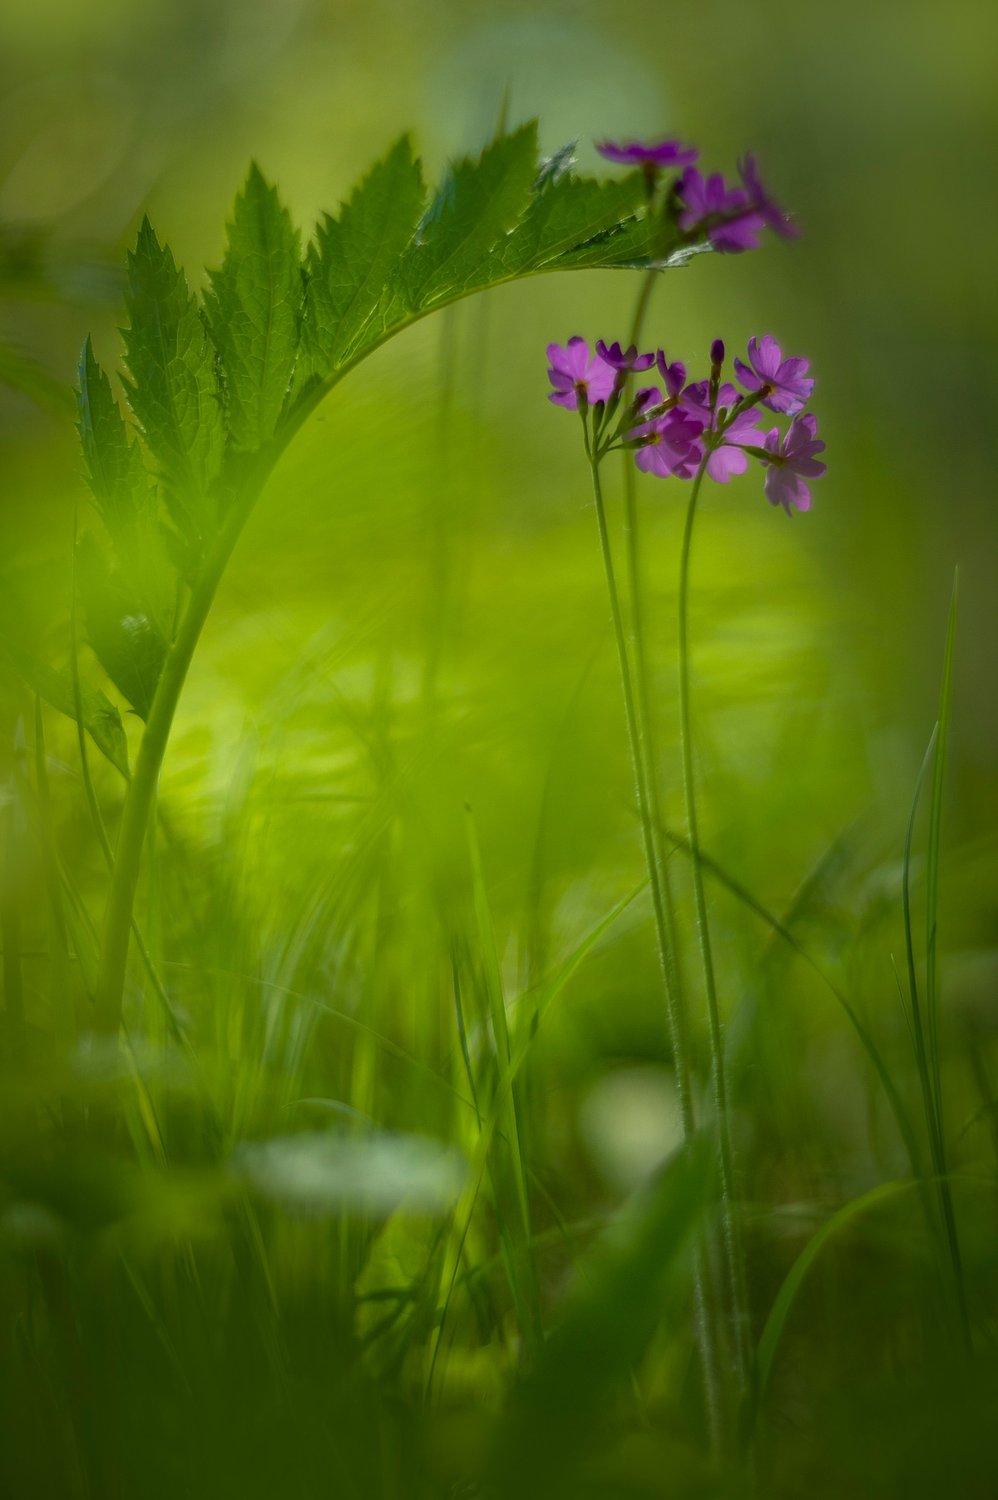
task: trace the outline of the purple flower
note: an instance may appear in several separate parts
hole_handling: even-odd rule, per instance
[[[700,419],[705,428],[710,426],[711,413],[709,381],[705,379],[690,384],[682,391],[681,406]],[[728,381],[719,387],[715,410],[725,407],[730,408],[738,401],[739,394],[735,386]]]
[[[696,148],[686,147],[676,140],[668,139],[654,144],[627,143],[617,144],[606,142],[596,143],[596,149],[607,160],[625,165],[659,168],[689,165],[697,160],[699,152]]]
[[[747,193],[740,188],[728,186],[718,172],[705,179],[694,167],[688,167],[680,179],[678,191],[683,207],[679,217],[679,227],[688,235],[704,229],[713,248],[720,252],[737,253],[758,247],[760,234],[765,222],[761,213],[755,211]]]
[[[633,371],[636,373],[648,370],[655,361],[655,355],[651,353],[639,354],[636,345],[633,344],[624,352],[617,341],[609,348],[603,340],[597,340],[596,347],[597,354],[609,366],[621,376]]]
[[[770,392],[762,398],[762,403],[773,411],[790,414],[800,411],[810,397],[814,383],[813,378],[807,377],[808,361],[799,357],[783,359],[780,347],[772,336],[767,334],[760,339],[751,337],[747,346],[752,369],[738,359],[734,362],[737,375],[744,387],[751,392],[759,391],[763,386],[770,386]]]
[[[722,339],[717,338],[712,341],[710,352],[710,361],[712,366],[720,369],[724,362],[725,358],[725,345]]]
[[[614,372],[600,357],[591,355],[588,344],[579,336],[572,336],[565,347],[553,343],[547,346],[547,355],[550,365],[548,376],[554,390],[548,395],[551,401],[571,410],[578,407],[580,393],[585,395],[589,405],[609,397],[614,389]]]
[[[755,446],[761,443],[763,435],[757,426],[758,415],[753,408],[736,415],[722,432],[720,445],[712,449],[706,462],[706,473],[717,483],[727,483],[733,475],[744,473],[748,466],[747,456],[740,450],[744,446]],[[707,429],[711,427],[710,386],[708,380],[701,380],[686,387],[681,396],[681,407],[687,411]],[[726,382],[719,387],[714,417],[723,408],[731,409],[740,397],[735,385]],[[698,462],[702,457],[702,444],[698,444],[700,451],[697,456]]]
[[[812,413],[794,417],[788,430],[782,439],[776,427],[765,435],[764,446],[772,456],[767,465],[764,486],[767,499],[774,505],[782,504],[789,516],[792,507],[803,513],[810,508],[811,501],[810,490],[804,479],[816,479],[825,473],[826,465],[814,456],[825,449],[825,443],[817,439],[817,419]]]
[[[700,460],[699,439],[703,424],[676,406],[657,419],[643,423],[628,433],[628,440],[643,440],[635,455],[637,466],[644,471],[664,478],[668,477],[691,478]],[[661,392],[653,390],[656,405],[662,400]]]
[[[773,200],[759,178],[754,155],[749,152],[739,164],[740,175],[752,207],[768,227],[782,237],[787,239],[799,237],[800,229],[790,221],[784,212]]]
[[[668,397],[673,398],[677,397],[682,390],[686,377],[686,369],[684,363],[676,361],[669,365],[664,351],[660,349],[655,356],[655,362],[666,388]]]
[[[735,475],[744,473],[748,466],[748,457],[742,450],[744,446],[757,446],[763,436],[756,424],[757,413],[751,409],[736,415],[721,435],[721,445],[711,451],[706,464],[706,474],[717,483],[726,483]]]

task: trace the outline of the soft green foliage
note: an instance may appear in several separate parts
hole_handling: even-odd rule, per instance
[[[268,443],[277,426],[289,389],[297,355],[303,287],[299,263],[299,237],[275,191],[254,164],[242,193],[237,198],[222,268],[211,275],[211,290],[205,302],[210,331],[220,362],[226,422],[232,447],[238,452],[255,451]]]

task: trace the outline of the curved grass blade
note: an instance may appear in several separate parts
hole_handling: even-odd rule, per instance
[[[771,1308],[758,1343],[756,1358],[757,1382],[757,1398],[761,1404],[769,1383],[776,1352],[797,1295],[806,1277],[824,1246],[864,1213],[910,1190],[917,1190],[921,1184],[916,1178],[885,1183],[852,1200],[834,1213],[815,1233],[798,1256],[784,1280]]]

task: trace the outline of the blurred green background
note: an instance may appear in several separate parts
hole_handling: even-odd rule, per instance
[[[995,140],[994,31],[978,4],[862,7],[634,5],[624,23],[599,6],[357,7],[316,3],[79,5],[46,0],[3,9],[0,220],[5,226],[5,338],[67,386],[86,330],[113,363],[119,306],[95,307],[146,209],[192,276],[220,259],[226,213],[251,156],[277,181],[306,232],[402,129],[413,129],[431,179],[446,159],[488,139],[506,99],[511,121],[538,116],[547,149],[577,137],[581,165],[595,167],[592,139],[674,131],[702,145],[705,164],[726,170],[750,146],[804,229],[802,241],[736,259],[711,257],[662,281],[649,333],[693,366],[717,332],[734,348],[764,328],[812,358],[832,465],[811,518],[792,529],[761,511],[752,480],[713,496],[700,547],[699,589],[706,623],[724,621],[724,636],[764,629],[763,649],[726,657],[744,675],[767,663],[758,686],[772,693],[766,740],[802,684],[820,703],[826,774],[841,760],[860,761],[871,788],[908,790],[931,713],[952,565],[962,564],[959,719],[960,813],[979,828],[990,806],[996,726],[991,643],[996,636],[989,416],[994,377],[994,196],[986,189]],[[222,648],[229,611],[248,629],[247,606],[274,645],[270,684],[300,629],[278,641],[278,621],[354,613],[356,587],[404,656],[402,619],[426,613],[425,514],[446,502],[460,578],[486,560],[508,612],[470,586],[453,604],[472,612],[450,649],[516,649],[503,637],[511,618],[548,647],[554,630],[579,643],[571,654],[530,649],[534,668],[553,660],[563,692],[603,628],[583,590],[600,584],[574,545],[588,546],[574,431],[545,406],[542,343],[578,330],[594,338],[623,331],[635,291],[631,277],[601,274],[516,286],[423,327],[381,354],[317,417],[247,539],[200,668]],[[70,428],[5,392],[4,551],[66,556],[77,462]],[[646,506],[662,527],[650,572],[671,584],[669,529],[678,497],[647,484]],[[229,709],[268,688],[258,653],[252,674],[224,672]],[[769,558],[765,578],[734,566],[746,537]],[[440,397],[471,456],[449,435],[441,474]],[[846,793],[858,812],[862,782]]]
[[[451,157],[481,148],[504,111],[512,124],[537,115],[546,151],[577,138],[581,167],[597,168],[593,140],[681,135],[726,174],[749,148],[804,234],[741,257],[704,256],[660,279],[647,334],[699,374],[716,335],[734,352],[763,331],[811,359],[829,468],[806,518],[770,511],[757,471],[707,494],[695,546],[693,619],[697,738],[706,848],[776,913],[808,887],[803,936],[868,1018],[901,1073],[908,1043],[891,960],[901,962],[900,857],[913,786],[936,713],[948,598],[960,565],[956,684],[944,833],[942,946],[949,1107],[961,1162],[988,1157],[998,949],[995,854],[998,608],[993,413],[997,369],[995,20],[980,3],[805,6],[768,0],[618,6],[242,0],[13,0],[0,16],[0,343],[35,369],[32,394],[0,386],[0,561],[5,626],[46,659],[65,661],[74,515],[90,525],[68,390],[87,331],[108,367],[117,365],[121,266],[144,211],[197,285],[222,255],[226,215],[252,157],[277,184],[306,235],[402,130],[412,130],[431,182]],[[325,402],[284,458],[238,548],[195,661],[166,764],[146,926],[176,1002],[191,1018],[226,1145],[287,1126],[296,1089],[347,1101],[390,1128],[447,1136],[448,1111],[410,1061],[447,1071],[455,1045],[446,974],[467,891],[464,803],[477,823],[502,964],[512,990],[537,978],[642,875],[613,652],[577,423],[546,402],[545,343],[626,335],[638,275],[572,273],[509,286],[427,320],[378,352]],[[905,1167],[849,1027],[808,968],[774,954],[765,927],[716,890],[714,908],[748,1198],[760,1204],[834,1203]],[[565,1216],[605,1215],[660,1158],[677,1131],[648,911],[638,902],[546,1021],[532,1063],[535,1167]],[[675,766],[675,592],[684,490],[646,478],[639,485],[658,730],[670,821],[682,822]],[[867,1344],[827,1342],[850,1304],[878,1350],[886,1250],[875,1241],[817,1305],[797,1360],[827,1359],[823,1375],[786,1395],[789,1426],[818,1422],[822,1391],[836,1412]],[[49,725],[61,854],[97,915],[105,880],[79,788],[71,726]],[[757,1296],[763,1303],[796,1241],[782,1229],[758,1261]],[[859,1481],[842,1451],[827,1493],[887,1494],[871,1466]],[[290,1284],[322,1279],[289,1225],[283,1251]],[[50,1022],[41,958],[26,987],[40,1029]],[[969,1257],[986,1282],[990,1235],[976,1217]],[[121,790],[108,770],[98,780],[112,823]],[[27,866],[17,880],[42,901],[44,871]],[[884,1421],[899,1435],[909,1418],[883,1396]],[[938,1493],[916,1464],[907,1494]],[[469,1356],[468,1390],[493,1389]]]

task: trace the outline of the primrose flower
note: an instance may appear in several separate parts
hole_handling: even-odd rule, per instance
[[[706,473],[715,482],[726,483],[735,475],[744,473],[748,466],[748,458],[743,450],[744,446],[754,446],[759,444],[762,434],[756,424],[757,413],[751,409],[737,414],[722,432],[720,445],[710,452],[706,465]]]
[[[675,361],[670,365],[663,350],[659,349],[655,356],[655,362],[666,388],[669,398],[676,398],[682,390],[686,379],[686,366],[681,362]]]
[[[688,167],[679,181],[678,192],[683,206],[679,216],[679,226],[686,233],[693,233],[703,227],[713,248],[722,253],[737,253],[758,247],[760,233],[766,222],[761,212],[756,212],[747,193],[740,188],[728,186],[719,172],[706,178],[693,167]]]
[[[680,399],[680,405],[701,421],[704,427],[711,426],[710,386],[708,380],[704,379],[687,385],[682,392]],[[739,398],[739,394],[735,386],[728,381],[719,386],[715,410],[733,407]]]
[[[726,483],[735,475],[744,473],[748,466],[748,458],[741,448],[758,446],[764,437],[757,425],[758,414],[753,408],[737,414],[720,435],[720,443],[710,451],[705,468],[706,474],[715,482]],[[681,407],[686,410],[707,429],[711,426],[710,389],[708,380],[701,380],[686,387],[681,396]],[[738,393],[733,384],[726,382],[719,387],[714,419],[722,409],[731,409],[738,401]],[[698,463],[702,457],[702,444],[699,445]]]
[[[826,470],[826,465],[815,457],[825,448],[824,442],[817,439],[817,419],[812,413],[794,417],[788,430],[782,439],[778,429],[774,428],[766,434],[763,445],[769,455],[764,483],[765,495],[773,506],[781,504],[789,516],[792,507],[801,512],[809,510],[811,502],[810,490],[804,479],[818,479]]]
[[[579,336],[572,336],[565,347],[553,343],[547,346],[546,352],[550,365],[548,377],[554,389],[549,395],[550,401],[569,409],[578,409],[580,395],[584,396],[588,406],[607,399],[613,392],[615,380],[614,371],[597,355],[592,355],[586,341]]]
[[[667,139],[654,144],[629,143],[623,144],[596,142],[596,150],[606,159],[623,165],[659,168],[686,166],[696,161],[699,155],[698,149],[684,146],[677,140]]]
[[[810,397],[815,381],[807,375],[808,361],[802,358],[783,359],[781,349],[772,336],[767,334],[760,339],[751,337],[747,346],[752,369],[738,359],[734,361],[737,375],[743,386],[750,392],[756,392],[767,386],[771,389],[762,398],[762,403],[773,411],[790,414],[800,411]]]
[[[638,442],[635,458],[637,466],[644,471],[663,478],[672,476],[687,479],[693,476],[702,454],[698,443],[704,424],[675,406],[658,418],[641,424],[627,434],[628,443]],[[661,392],[653,387],[651,392],[652,404],[659,405],[662,400]]]
[[[754,155],[749,152],[739,164],[739,173],[753,209],[771,229],[781,237],[789,239],[799,237],[800,229],[789,220],[784,212],[773,200],[759,178]]]
[[[615,341],[609,348],[603,340],[596,340],[596,350],[599,357],[621,377],[631,372],[639,373],[648,369],[656,361],[653,353],[639,354],[636,345],[631,344],[626,351],[622,350],[620,343]]]

